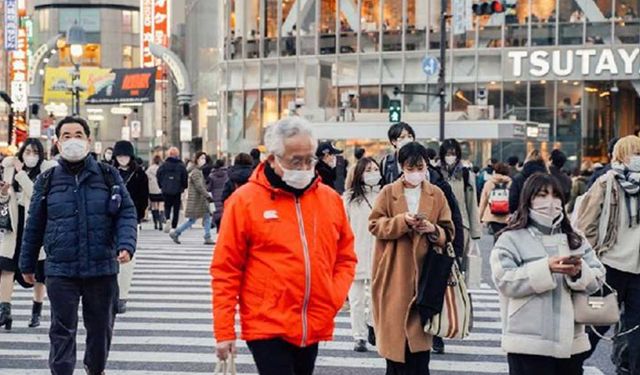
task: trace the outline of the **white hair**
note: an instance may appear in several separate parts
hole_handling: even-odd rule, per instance
[[[314,136],[309,122],[301,117],[295,116],[291,117],[284,118],[269,126],[265,135],[265,145],[269,154],[281,156],[285,153],[284,147],[285,140],[300,135],[307,135],[314,146],[317,142]]]

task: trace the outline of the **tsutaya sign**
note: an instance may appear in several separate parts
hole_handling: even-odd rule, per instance
[[[507,78],[516,80],[523,79],[574,79],[581,80],[586,78],[593,79],[603,79],[636,80],[640,79],[640,47],[621,47],[615,48],[601,47],[575,49],[567,48],[558,49],[522,50],[512,50],[507,52],[506,67]]]

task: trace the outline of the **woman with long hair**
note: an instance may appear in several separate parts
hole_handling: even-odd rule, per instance
[[[163,230],[164,212],[164,199],[157,178],[158,170],[162,162],[162,159],[160,155],[155,155],[152,160],[151,164],[146,171],[147,179],[148,177],[149,194],[150,206],[154,223],[154,228],[161,231]]]
[[[356,352],[367,352],[366,340],[368,333],[368,325],[372,325],[366,313],[367,308],[371,308],[370,292],[366,292],[371,282],[371,269],[374,238],[368,230],[369,223],[368,219],[381,188],[382,176],[379,165],[373,158],[365,157],[359,160],[355,167],[351,183],[344,195],[344,202],[348,218],[355,237],[355,248],[358,260],[355,277],[349,293],[350,312]]]
[[[387,362],[387,375],[428,375],[433,337],[425,332],[418,309],[415,303],[417,296],[416,287],[423,273],[422,269],[428,251],[433,251],[435,247],[443,248],[448,240],[454,237],[454,226],[451,219],[451,212],[444,193],[426,179],[428,171],[428,157],[426,149],[416,141],[403,146],[398,153],[398,159],[403,174],[402,178],[384,187],[374,205],[369,222],[369,230],[376,238],[373,263],[372,290],[373,321],[378,352]]]
[[[581,375],[583,371],[583,354],[591,347],[584,325],[575,323],[572,295],[576,293],[592,294],[602,287],[605,271],[588,241],[574,230],[565,211],[564,194],[556,179],[547,174],[535,174],[528,178],[522,190],[518,209],[505,229],[500,234],[491,255],[491,266],[493,279],[500,293],[502,324],[502,348],[506,351],[511,375]]]
[[[29,286],[22,278],[18,268],[18,260],[20,255],[24,226],[28,213],[35,180],[44,171],[55,166],[55,162],[46,161],[44,157],[44,147],[38,139],[28,138],[15,156],[3,158],[2,165],[4,169],[0,186],[0,202],[8,212],[11,227],[4,230],[4,236],[0,245],[0,327],[4,326],[6,330],[10,330],[12,326],[11,306],[14,282],[14,278],[25,287]],[[40,319],[45,292],[44,261],[44,251],[41,251],[39,259],[33,298],[32,316],[28,327],[39,327]]]

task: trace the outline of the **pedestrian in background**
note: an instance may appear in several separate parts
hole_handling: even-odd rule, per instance
[[[222,195],[222,201],[225,202],[235,190],[247,183],[253,171],[253,160],[249,154],[241,153],[235,157],[233,166],[228,170],[228,179],[224,187]]]
[[[493,234],[496,235],[507,226],[509,215],[509,203],[508,199],[511,182],[509,167],[502,163],[497,163],[494,167],[494,173],[486,183],[482,191],[479,207],[479,214],[482,223],[488,226]]]
[[[186,221],[176,229],[170,233],[170,237],[175,243],[180,244],[179,238],[184,231],[192,227],[198,219],[203,218],[204,234],[204,245],[214,245],[215,243],[211,235],[211,215],[209,205],[213,200],[207,188],[202,170],[205,166],[207,161],[207,154],[203,152],[198,152],[194,159],[194,164],[189,171],[187,199],[185,213]]]
[[[111,165],[113,164],[113,148],[111,147],[107,147],[104,151],[102,155],[101,161],[104,163]]]
[[[316,171],[323,183],[331,187],[332,189],[336,190],[337,170],[338,161],[337,159],[337,155],[341,155],[343,151],[335,148],[330,142],[320,142],[316,151],[316,157],[318,158],[318,162],[316,166]]]
[[[217,159],[211,172],[209,178],[208,190],[214,201],[216,210],[213,214],[213,220],[219,234],[220,231],[220,225],[224,207],[223,194],[225,186],[229,178],[228,169],[225,164],[225,159]]]
[[[157,177],[159,168],[162,163],[162,159],[160,155],[155,155],[152,160],[152,163],[146,171],[148,181],[149,197],[151,209],[154,225],[154,229],[162,231],[165,218],[164,209],[164,199]]]
[[[376,239],[373,263],[372,297],[373,307],[373,318],[378,352],[386,361],[387,374],[422,375],[429,375],[430,350],[432,345],[432,336],[426,333],[415,303],[417,295],[416,287],[421,276],[422,268],[427,251],[433,251],[434,246],[442,247],[455,235],[450,211],[444,193],[426,180],[428,168],[428,157],[425,148],[415,141],[402,147],[398,154],[398,160],[402,168],[403,177],[382,190],[375,203],[370,218],[369,229]]]
[[[507,160],[507,161],[509,168],[509,177],[514,178],[519,171],[518,172],[519,158],[516,156],[510,156]]]
[[[115,165],[130,195],[136,209],[138,226],[139,228],[145,215],[149,202],[149,182],[146,174],[140,165],[136,162],[135,157],[134,147],[132,143],[128,141],[119,141],[114,144],[113,153],[115,160]],[[135,258],[129,262],[121,266],[118,276],[119,296],[118,298],[117,313],[122,314],[126,312],[126,306],[132,281],[135,264]]]
[[[385,184],[390,184],[396,181],[400,176],[402,172],[398,160],[398,153],[401,147],[416,140],[416,136],[415,132],[409,124],[402,122],[391,125],[388,131],[388,137],[389,141],[394,148],[394,152],[386,156],[381,163],[382,172]]]
[[[550,157],[551,163],[549,167],[549,171],[552,176],[557,180],[562,189],[564,196],[564,200],[568,202],[570,198],[571,192],[572,182],[569,176],[563,169],[567,161],[567,156],[561,151],[555,148],[551,153]]]
[[[217,355],[221,361],[236,353],[236,316],[239,306],[242,337],[252,354],[260,375],[313,375],[319,342],[333,339],[334,320],[345,300],[354,276],[356,258],[353,247],[354,240],[340,196],[328,186],[320,183],[314,171],[317,144],[307,121],[297,117],[287,117],[270,126],[265,136],[268,157],[256,170],[249,183],[232,195],[226,204],[219,239],[211,266],[214,326]]]
[[[584,234],[606,267],[606,281],[618,294],[618,299],[623,308],[621,319],[625,331],[640,325],[640,137],[628,136],[619,140],[613,148],[611,170],[597,180],[583,198],[578,215],[578,227]],[[615,340],[614,347],[622,340],[627,340],[627,350],[623,350],[624,362],[628,361],[627,373],[640,374],[640,328],[636,330]],[[593,353],[600,339],[599,335],[592,331],[589,335],[591,340],[592,348],[587,357]],[[599,334],[604,335],[610,327],[595,327]],[[616,363],[619,373],[624,373],[622,363]]]
[[[354,150],[354,155],[356,162],[353,166],[349,167],[345,181],[345,185],[347,189],[348,190],[353,184],[353,177],[357,164],[364,156],[366,151],[364,148],[358,147]]]
[[[44,147],[38,139],[28,138],[23,144],[15,156],[7,156],[2,161],[3,170],[0,185],[0,203],[3,207],[9,220],[8,227],[3,228],[3,237],[0,243],[0,327],[4,326],[6,330],[12,329],[12,319],[11,306],[15,278],[24,287],[33,287],[32,317],[27,326],[34,328],[39,326],[45,292],[44,259],[45,255],[43,251],[39,251],[36,272],[36,285],[27,284],[23,279],[18,268],[26,219],[29,214],[29,206],[33,192],[35,179],[43,172],[55,166],[57,162],[50,162],[44,159]]]
[[[619,139],[615,137],[608,142],[608,154],[609,162],[605,165],[600,165],[600,169],[594,166],[594,172],[589,181],[587,187],[588,191],[592,185],[602,176],[606,174],[612,168],[613,152],[615,146]]]
[[[91,143],[90,129],[85,119],[78,117],[66,117],[57,124],[55,131],[61,153],[60,164],[44,172],[43,176],[37,179],[24,232],[19,267],[26,282],[34,283],[40,249],[44,246],[46,254],[45,266],[46,286],[51,306],[50,345],[49,365],[53,375],[72,375],[76,364],[76,340],[79,304],[82,299],[84,326],[86,330],[86,343],[84,361],[85,369],[88,375],[102,374],[105,369],[112,337],[118,288],[117,279],[119,264],[127,264],[134,255],[137,239],[137,218],[135,206],[118,172],[112,167],[96,161],[88,156]]]
[[[252,157],[253,161],[253,169],[254,169],[260,164],[261,160],[261,153],[259,149],[255,148],[253,148],[250,152],[250,156]]]
[[[368,335],[368,326],[373,326],[370,314],[371,306],[371,295],[370,291],[372,262],[374,242],[374,238],[368,229],[370,214],[381,188],[382,177],[378,163],[374,159],[366,157],[359,160],[355,167],[352,184],[345,193],[343,198],[348,219],[355,237],[355,246],[358,262],[356,268],[355,279],[349,291],[349,300],[352,330],[355,343],[354,351],[359,352],[368,352],[366,342]],[[368,308],[369,314],[365,313]]]
[[[591,161],[584,161],[581,166],[578,172],[578,175],[573,178],[571,191],[569,201],[567,205],[567,212],[571,214],[574,210],[577,198],[581,196],[587,192],[587,185],[590,178],[593,173],[593,167]]]
[[[167,234],[172,229],[176,229],[178,224],[181,206],[182,194],[188,187],[188,173],[184,163],[180,159],[179,150],[175,147],[171,147],[168,151],[168,157],[165,161],[159,168],[157,174],[157,179],[163,195],[164,201],[166,220],[164,230]]]
[[[573,229],[564,209],[565,203],[561,186],[552,176],[545,174],[535,174],[526,181],[521,194],[520,205],[513,219],[499,237],[491,254],[491,266],[494,283],[499,291],[502,317],[502,347],[507,353],[510,375],[579,375],[583,373],[583,359],[580,354],[589,351],[590,345],[584,326],[574,321],[573,293],[594,293],[602,287],[605,270],[588,242]]]
[[[528,178],[537,173],[549,174],[546,163],[539,150],[532,150],[528,156],[523,166],[522,171],[518,173],[515,177],[512,177],[512,183],[509,192],[509,207],[510,213],[514,213],[518,209],[520,201],[520,195],[525,183]]]

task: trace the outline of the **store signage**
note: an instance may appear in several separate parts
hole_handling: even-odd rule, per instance
[[[96,89],[95,93],[87,98],[87,104],[108,104],[131,103],[142,103],[153,102],[155,99],[156,75],[156,68],[138,68],[134,69],[112,69],[109,75],[109,79],[101,83],[100,87]]]
[[[183,142],[188,142],[192,141],[192,121],[189,119],[182,119],[180,122],[180,141]]]
[[[29,120],[29,128],[28,126],[29,132],[29,137],[32,138],[40,138],[41,134],[41,126],[42,124],[40,119],[36,118],[33,118]]]
[[[141,57],[141,65],[144,67],[153,67],[159,65],[159,60],[155,58],[150,51],[150,44],[152,43],[167,47],[169,46],[170,25],[169,12],[169,0],[141,0],[140,7],[142,13],[140,18],[141,22],[141,48],[142,52]],[[162,78],[160,72],[157,72],[158,78]]]
[[[581,79],[588,77],[604,78],[609,77],[633,79],[637,79],[640,72],[640,48],[603,48],[565,49],[546,49],[530,51],[525,50],[507,51],[507,64],[511,64],[511,69],[506,69],[513,79],[527,78],[534,79],[574,78]]]
[[[130,125],[131,129],[131,138],[135,139],[139,139],[141,136],[141,131],[142,133],[141,126],[141,122],[137,120],[133,120],[135,121],[131,121]]]
[[[27,81],[28,65],[28,51],[27,32],[25,28],[19,28],[18,30],[17,49],[11,53],[10,73],[11,83],[11,98],[13,102],[13,109],[16,111],[26,111],[28,104],[28,85]]]
[[[17,0],[4,0],[4,44],[5,50],[9,51],[13,51],[17,50],[18,46],[18,32],[19,24],[18,11],[18,7]]]

